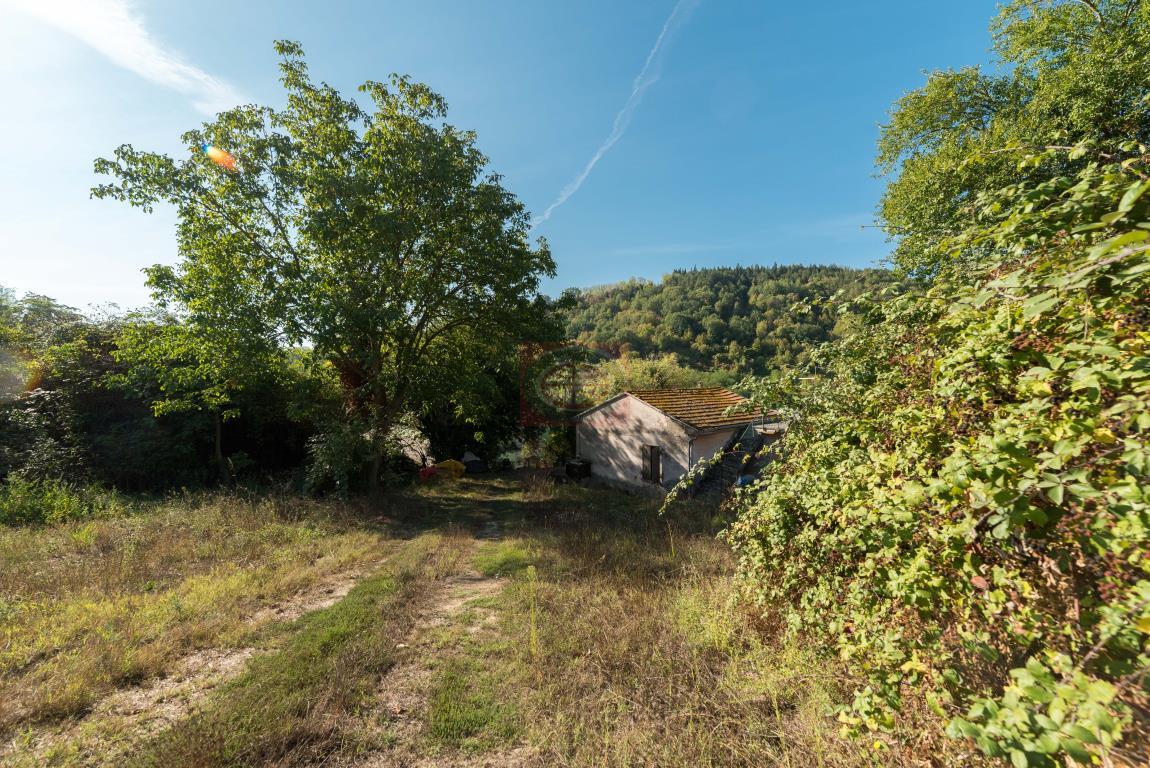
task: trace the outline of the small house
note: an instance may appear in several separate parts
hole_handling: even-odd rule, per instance
[[[701,460],[751,444],[757,445],[781,432],[781,424],[767,424],[767,414],[733,391],[722,387],[713,388],[641,390],[624,392],[581,413],[576,419],[576,454],[589,463],[592,476],[606,481],[635,487],[654,486],[668,489]]]

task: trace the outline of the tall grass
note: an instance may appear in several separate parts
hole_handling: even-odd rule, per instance
[[[44,726],[81,715],[110,692],[169,672],[178,660],[199,649],[243,648],[255,655],[240,677],[204,693],[196,709],[160,733],[104,734],[96,717],[68,753],[77,765],[99,764],[98,745],[111,740],[126,764],[160,766],[354,764],[354,759],[433,761],[523,760],[549,766],[759,766],[848,768],[915,763],[839,737],[831,709],[845,695],[835,666],[774,642],[775,632],[737,600],[730,552],[717,539],[709,511],[684,504],[661,516],[654,501],[597,489],[528,485],[497,478],[413,489],[386,500],[387,524],[376,510],[287,498],[244,499],[211,494],[142,506],[133,514],[0,529],[0,743],[31,743]],[[342,601],[287,624],[270,607],[349,571],[365,577]],[[397,683],[404,703],[423,696],[403,728],[384,706]],[[467,584],[482,584],[481,599],[434,613],[446,594],[467,596]],[[34,766],[45,752],[31,745],[15,756]],[[387,673],[404,647],[402,681]]]
[[[277,620],[275,612],[262,610],[331,576],[378,561],[386,548],[378,535],[351,527],[323,513],[295,520],[274,502],[251,503],[221,495],[157,504],[133,516],[71,521],[48,527],[0,528],[0,673],[0,736],[27,725],[82,715],[110,691],[165,674],[177,660],[197,649],[238,646],[254,642]]]
[[[728,550],[712,536],[709,520],[693,507],[680,509],[672,518],[658,516],[655,502],[604,491],[560,487],[551,503],[588,510],[586,523],[558,508],[553,519],[579,521],[520,530],[518,538],[501,543],[504,549],[522,548],[533,552],[531,568],[517,572],[501,600],[502,628],[518,650],[499,674],[507,680],[502,693],[518,701],[528,739],[538,750],[540,764],[560,766],[859,766],[873,764],[865,749],[839,739],[831,707],[841,694],[833,669],[808,658],[796,649],[775,648],[736,599]]]
[[[131,507],[127,500],[118,493],[96,486],[78,486],[57,482],[25,480],[17,477],[10,477],[0,485],[0,525],[53,524],[96,517],[108,517],[127,513]]]

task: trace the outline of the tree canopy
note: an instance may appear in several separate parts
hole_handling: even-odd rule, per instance
[[[895,264],[909,272],[930,275],[938,270],[940,257],[963,265],[968,254],[950,254],[934,246],[964,229],[977,194],[994,191],[1021,179],[1036,181],[1079,170],[1090,161],[1084,152],[1062,152],[1053,157],[1036,151],[1050,144],[1107,146],[1128,140],[1150,142],[1150,5],[1141,0],[1017,0],[1004,5],[992,28],[997,61],[989,70],[973,67],[931,73],[925,85],[898,100],[882,132],[878,156],[879,169],[893,176],[880,205],[880,220],[897,244],[893,257]],[[1019,148],[1029,149],[1027,162],[1020,164]]]
[[[192,325],[221,345],[305,344],[338,373],[348,419],[362,424],[378,460],[389,424],[413,403],[445,402],[455,387],[444,383],[481,378],[489,339],[536,335],[547,322],[550,306],[538,293],[540,277],[555,273],[547,243],[529,244],[530,216],[477,149],[475,135],[446,123],[447,102],[425,85],[394,75],[387,84],[370,81],[361,86],[370,108],[310,78],[299,44],[278,42],[286,107],[240,106],[183,136],[189,154],[180,160],[122,145],[111,159],[96,160],[96,171],[116,179],[93,189],[96,196],[121,200],[148,210],[164,201],[177,207],[180,262],[176,267],[154,266],[148,275],[157,298],[181,311]],[[238,159],[234,171],[219,167],[200,149],[205,145],[223,148]]]
[[[859,270],[829,266],[769,266],[676,270],[657,283],[636,280],[574,292],[575,306],[566,313],[568,334],[579,341],[639,356],[674,354],[685,365],[700,369],[719,369],[743,373],[765,373],[804,361],[811,346],[832,339],[840,316],[835,307],[862,293],[888,285],[893,279],[887,270]]]

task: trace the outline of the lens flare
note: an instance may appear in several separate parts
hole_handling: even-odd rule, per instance
[[[213,145],[205,143],[202,146],[202,151],[206,154],[208,158],[221,167],[229,171],[236,171],[236,158],[229,153]]]

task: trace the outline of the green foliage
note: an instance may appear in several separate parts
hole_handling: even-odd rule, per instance
[[[727,267],[673,272],[658,283],[635,280],[570,294],[576,305],[567,311],[567,334],[579,341],[644,358],[674,354],[682,364],[697,369],[715,369],[762,374],[807,360],[807,349],[834,337],[839,317],[834,308],[861,293],[890,283],[890,274],[883,270],[861,270],[824,266]]]
[[[521,418],[520,343],[526,339],[533,343],[560,342],[564,339],[558,310],[566,305],[562,299],[555,301],[539,299],[539,315],[523,337],[516,338],[502,333],[473,341],[485,360],[483,377],[450,378],[440,382],[441,392],[424,403],[418,414],[422,430],[429,440],[432,454],[438,458],[460,458],[466,450],[491,462],[526,436]]]
[[[1120,723],[1110,713],[1116,691],[1115,686],[1105,681],[1095,679],[1077,669],[1069,657],[1057,653],[1049,668],[1032,656],[1024,667],[1010,670],[1011,680],[1000,699],[986,698],[973,703],[966,718],[955,717],[946,731],[954,738],[972,738],[986,754],[996,757],[1008,757],[1017,768],[1032,766],[1055,768],[1061,764],[1054,757],[1062,753],[1079,763],[1092,763],[1091,751],[1087,745],[1111,746],[1121,733]]]
[[[322,491],[330,486],[340,497],[346,498],[350,493],[354,475],[369,456],[370,448],[363,425],[333,422],[325,425],[307,440],[308,462],[306,472],[305,489],[311,492]]]
[[[274,373],[274,367],[270,362],[236,346],[214,344],[210,334],[199,333],[198,329],[173,317],[160,315],[154,317],[136,316],[128,318],[118,333],[114,357],[128,368],[112,380],[121,386],[138,389],[142,395],[153,397],[152,407],[156,416],[187,411],[204,411],[221,414],[225,419],[240,415],[233,404],[233,393],[243,385],[245,376],[265,376]],[[235,356],[239,350],[248,353]],[[269,358],[275,350],[268,350]]]
[[[729,384],[734,376],[723,372],[707,373],[682,366],[675,354],[665,354],[651,358],[640,358],[628,353],[619,358],[606,360],[594,366],[589,381],[584,383],[584,393],[591,402],[600,402],[624,391],[645,389],[684,388]]]
[[[166,315],[85,317],[40,296],[13,300],[6,325],[0,328],[23,372],[11,396],[0,396],[0,478],[14,476],[29,480],[62,481],[74,484],[101,483],[123,490],[151,490],[204,484],[219,476],[221,459],[228,476],[264,476],[291,468],[302,460],[305,435],[340,407],[338,390],[327,386],[303,350],[258,354],[253,349],[240,367],[215,356],[192,329],[178,319]],[[216,420],[223,413],[233,417],[216,432]]]
[[[65,393],[37,388],[8,403],[0,404],[0,477],[18,477],[34,481],[62,480],[67,481],[83,481],[88,475],[88,456],[75,405]]]
[[[990,72],[974,67],[932,73],[924,86],[899,99],[881,136],[878,161],[882,171],[896,174],[885,193],[879,213],[887,230],[898,242],[893,261],[907,271],[931,275],[940,267],[939,258],[977,260],[978,253],[953,254],[937,247],[939,241],[965,230],[965,208],[980,192],[988,192],[1023,179],[1034,182],[1080,170],[1089,160],[1073,153],[1036,157],[1033,163],[1020,168],[1010,147],[1040,148],[1051,142],[1111,144],[1129,140],[1150,141],[1150,8],[1143,0],[1015,0],[1004,5],[994,27],[994,48],[999,60]]]
[[[979,198],[962,233],[939,244],[941,272],[927,291],[861,307],[863,329],[817,352],[813,362],[825,376],[758,383],[758,400],[787,410],[792,421],[782,454],[755,495],[744,497],[740,518],[728,531],[753,596],[791,632],[841,657],[855,675],[855,700],[841,715],[851,728],[888,729],[907,698],[922,698],[941,716],[952,718],[951,735],[971,737],[987,754],[1007,756],[1017,765],[1051,766],[1064,755],[1081,762],[1112,745],[1145,700],[1150,638],[1150,314],[1150,158],[1139,144],[1086,153],[1082,169],[1038,182],[1024,180]],[[1021,167],[1049,166],[1077,149],[1014,157]]]
[[[181,309],[196,330],[212,329],[218,347],[271,345],[281,340],[309,347],[338,373],[348,421],[368,424],[375,462],[381,461],[387,429],[397,415],[413,408],[449,405],[459,383],[484,379],[492,341],[530,337],[552,309],[538,294],[540,277],[555,273],[547,243],[529,244],[530,216],[490,169],[473,133],[446,124],[447,102],[425,85],[394,75],[388,84],[370,81],[360,87],[371,109],[310,78],[299,44],[278,42],[286,107],[239,106],[183,137],[189,153],[182,160],[121,146],[113,159],[96,160],[96,171],[116,179],[93,190],[95,196],[120,200],[147,210],[162,202],[177,207],[181,262],[174,268],[155,266],[148,274],[157,297]],[[199,149],[204,142],[223,147],[239,159],[235,173],[216,167]]]
[[[89,518],[122,514],[128,509],[124,502],[117,494],[92,486],[77,487],[50,481],[35,482],[15,477],[0,485],[0,525],[52,524]]]

